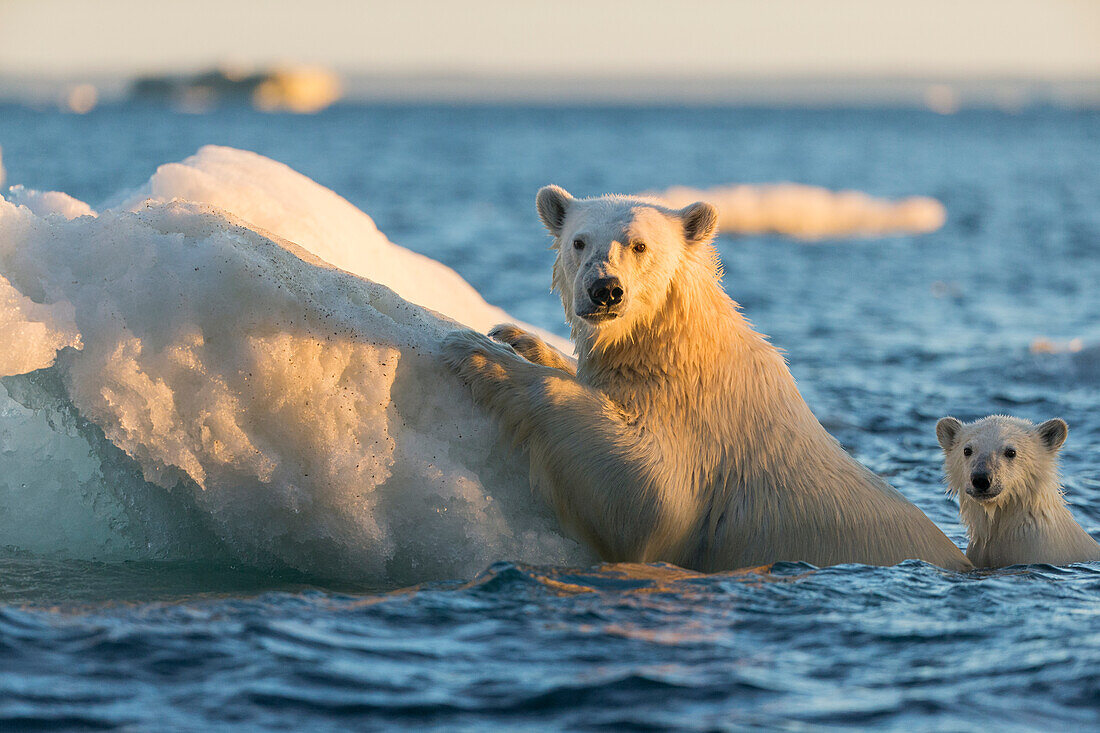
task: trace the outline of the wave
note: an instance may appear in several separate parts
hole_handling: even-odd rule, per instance
[[[437,361],[436,343],[460,322],[482,329],[508,318],[447,267],[388,242],[368,216],[332,192],[274,161],[243,151],[208,146],[183,163],[162,166],[144,187],[100,213],[67,196],[18,191],[0,203],[0,334],[7,345],[0,367],[0,501],[0,543],[40,554],[87,559],[219,559],[289,568],[324,577],[402,584],[444,577],[468,577],[502,557],[533,563],[584,563],[589,553],[557,531],[555,520],[528,489],[526,462],[473,405],[462,385]]]
[[[729,234],[752,234],[775,233],[805,240],[854,237],[877,237],[908,233],[929,233],[940,229],[946,221],[946,209],[937,199],[919,196],[896,200],[879,199],[858,191],[833,191],[819,187],[790,183],[762,185],[733,185],[704,189],[676,187],[652,195],[676,209],[702,199],[713,204],[719,209],[719,231]]]

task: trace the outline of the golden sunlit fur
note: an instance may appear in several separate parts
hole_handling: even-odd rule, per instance
[[[1055,419],[1036,426],[1028,421],[1001,415],[993,415],[966,425],[951,417],[942,418],[937,425],[937,436],[945,455],[945,469],[949,492],[959,499],[960,517],[968,529],[969,541],[967,556],[977,567],[1000,567],[1016,564],[1040,563],[1059,564],[1100,560],[1100,546],[1074,520],[1065,503],[1058,473],[1058,452],[1068,433],[1063,420]],[[975,489],[972,478],[976,472],[988,477],[989,488],[983,492]]]
[[[474,399],[497,415],[506,430],[530,450],[532,483],[552,505],[563,523],[608,561],[666,561],[701,571],[720,571],[786,560],[825,565],[853,562],[886,565],[914,557],[951,569],[969,569],[968,560],[916,506],[849,456],[821,426],[803,400],[781,354],[751,327],[721,287],[717,254],[711,244],[716,215],[707,203],[672,210],[642,199],[612,196],[579,201],[555,186],[540,190],[537,209],[555,239],[554,287],[560,292],[579,357],[574,375],[571,361],[558,354],[544,361],[514,326],[493,333],[516,350],[469,331],[448,335],[443,355],[471,387]],[[598,309],[592,321],[589,289],[602,277],[619,277],[624,293],[621,305]]]

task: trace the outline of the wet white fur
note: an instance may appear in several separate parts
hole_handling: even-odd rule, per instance
[[[1064,499],[1058,471],[1058,452],[1067,435],[1065,423],[1057,418],[1037,426],[1025,420],[995,414],[966,425],[951,417],[942,418],[937,425],[937,436],[945,454],[945,470],[949,492],[959,499],[960,517],[968,529],[969,541],[967,556],[977,567],[1001,567],[1015,564],[1046,563],[1059,565],[1100,559],[1100,545],[1082,529],[1069,512]],[[989,474],[992,487],[1000,491],[993,499],[982,501],[967,493],[975,467],[981,467]],[[1006,447],[1016,451],[1015,458],[1004,457]],[[963,451],[971,447],[972,455],[968,457]]]
[[[640,198],[610,196],[578,201],[554,186],[539,191],[538,211],[555,238],[554,285],[560,294],[579,354],[575,373],[565,356],[533,363],[515,352],[540,360],[528,341],[514,349],[467,330],[446,337],[444,357],[470,385],[474,395],[530,453],[533,485],[551,502],[561,520],[608,561],[666,561],[702,571],[715,571],[791,560],[822,566],[850,562],[887,565],[912,557],[957,570],[971,567],[957,547],[911,502],[849,456],[823,428],[802,399],[782,355],[749,325],[720,285],[719,259],[711,244],[715,210],[705,203],[674,211]],[[587,282],[611,274],[621,278],[626,292],[620,318],[594,326],[576,315]],[[512,344],[522,333],[509,326],[493,333]],[[579,236],[587,244],[579,251],[572,243]],[[647,245],[641,254],[633,247],[638,241]]]

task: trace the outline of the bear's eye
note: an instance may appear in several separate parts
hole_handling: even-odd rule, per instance
[[[971,447],[970,446],[966,446],[963,451],[964,456],[968,456],[967,457],[971,456],[973,452]]]
[[[646,251],[647,245],[643,242],[635,242],[632,247],[634,252],[640,254]]]
[[[1004,452],[1004,456],[1009,459],[1015,458],[1017,454],[1016,450],[1012,448],[1007,448]]]
[[[573,242],[573,247],[578,250],[584,249],[585,243],[582,239],[575,239]]]

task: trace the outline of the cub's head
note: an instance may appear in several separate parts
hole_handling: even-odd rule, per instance
[[[960,497],[960,501],[974,500],[989,510],[1013,498],[1025,501],[1036,497],[1035,493],[1057,488],[1057,454],[1069,434],[1067,424],[1059,418],[1051,419],[1037,426],[1025,420],[995,414],[968,424],[951,417],[943,417],[936,426],[937,437],[945,455],[945,466],[950,492]]]
[[[568,322],[577,330],[612,341],[631,333],[638,325],[648,323],[664,304],[674,279],[687,261],[709,267],[713,279],[715,268],[713,249],[709,245],[715,233],[718,212],[708,203],[696,203],[676,211],[639,197],[607,196],[590,199],[576,199],[559,186],[546,186],[537,193],[536,206],[541,219],[554,238],[557,252],[553,278],[554,286],[560,293]]]

